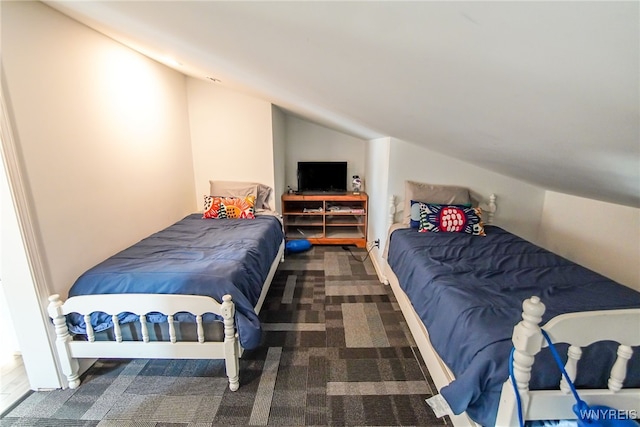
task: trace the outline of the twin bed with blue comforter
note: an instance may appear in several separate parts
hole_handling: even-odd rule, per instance
[[[202,214],[192,214],[105,260],[80,276],[69,291],[69,299],[63,304],[57,295],[50,298],[49,312],[54,321],[58,338],[57,345],[70,386],[75,387],[79,384],[77,358],[90,357],[205,358],[226,358],[231,389],[238,388],[237,360],[243,349],[255,349],[261,343],[261,328],[258,313],[283,252],[284,236],[280,219],[273,215],[258,215],[252,220],[224,219],[203,219]],[[209,326],[219,328],[222,342],[209,342]],[[194,331],[191,338],[186,338],[188,329]],[[109,343],[101,340],[106,336],[114,341]],[[127,340],[137,338],[141,341],[134,342]]]
[[[608,310],[640,308],[640,293],[615,282],[520,238],[498,227],[486,226],[486,236],[474,236],[463,233],[419,233],[413,228],[402,228],[390,233],[387,262],[391,270],[389,274],[406,295],[413,309],[428,332],[428,340],[439,358],[451,372],[454,379],[440,388],[440,393],[454,414],[466,413],[473,421],[486,426],[495,426],[503,385],[509,376],[509,357],[514,327],[522,318],[522,302],[533,295],[539,297],[546,306],[541,325],[560,314],[596,310]],[[578,387],[606,388],[610,369],[616,359],[617,343],[597,343],[584,348],[575,382]],[[529,385],[531,389],[557,389],[561,375],[547,348],[537,354]],[[634,355],[628,363],[624,387],[640,388],[640,350],[634,347]],[[566,357],[567,345],[559,344],[558,349]],[[600,366],[609,366],[605,373]],[[640,332],[640,325],[632,325]]]

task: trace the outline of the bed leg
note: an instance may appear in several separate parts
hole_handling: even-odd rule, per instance
[[[224,295],[221,309],[224,320],[224,336],[225,358],[226,372],[229,379],[229,387],[231,391],[236,391],[239,387],[239,361],[237,341],[238,339],[236,334],[234,320],[235,308],[230,295]]]
[[[49,297],[49,302],[48,311],[53,320],[56,336],[56,346],[62,371],[67,378],[69,388],[74,389],[78,387],[80,383],[78,372],[79,368],[77,360],[72,358],[68,344],[72,339],[66,324],[66,319],[62,310],[63,304],[57,293]]]

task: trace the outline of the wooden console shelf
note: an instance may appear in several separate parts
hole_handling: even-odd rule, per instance
[[[287,239],[307,239],[313,244],[355,245],[360,248],[366,248],[368,196],[365,192],[355,193],[349,193],[339,194],[282,194],[282,208],[285,234]]]

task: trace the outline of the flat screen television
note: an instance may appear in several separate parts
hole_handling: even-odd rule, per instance
[[[298,180],[298,192],[347,192],[347,161],[332,162],[298,162],[297,176]]]

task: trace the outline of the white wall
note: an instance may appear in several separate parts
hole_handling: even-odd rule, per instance
[[[285,180],[286,146],[286,118],[284,113],[277,106],[272,106],[272,123],[273,145],[274,187],[274,191],[272,195],[273,198],[270,207],[278,212],[282,212],[281,207],[281,196],[286,190]]]
[[[27,265],[12,264],[18,274],[13,277],[4,270],[9,305],[21,312],[42,314],[39,307],[46,307],[48,293],[59,293],[64,297],[75,279],[88,268],[153,232],[163,228],[195,210],[194,185],[184,76],[121,45],[39,2],[1,2],[2,60],[6,100],[12,124],[36,240],[35,246],[43,265],[37,290],[31,281]],[[58,374],[52,367],[53,357],[50,352],[30,348],[19,342],[30,382],[38,387],[56,387],[40,382]],[[30,335],[28,324],[16,322],[18,337]],[[39,323],[45,334],[52,330],[41,317],[30,315],[31,321]],[[48,346],[47,339],[33,334],[32,341]]]
[[[467,187],[486,202],[490,194],[496,194],[498,209],[494,218],[494,224],[526,239],[536,241],[544,198],[544,190],[517,180],[480,168],[470,164],[391,137],[389,176],[389,194],[397,196],[397,209],[402,211],[404,200],[404,180],[411,180],[433,184],[458,185]]]
[[[369,198],[369,203],[370,207],[368,221],[369,226],[368,233],[368,241],[374,241],[380,238],[382,245],[386,237],[389,226],[389,210],[384,208],[388,205],[389,200],[388,191],[389,169],[389,155],[391,138],[386,137],[368,141],[366,152],[366,166],[367,172],[365,176]]]
[[[286,151],[286,185],[291,186],[294,190],[297,189],[297,161],[348,161],[347,182],[349,186],[352,175],[366,176],[365,157],[365,147],[366,141],[313,123],[292,115],[286,115],[286,135],[287,140]],[[365,179],[363,190],[367,191],[367,184]]]
[[[274,187],[274,174],[271,103],[230,90],[211,82],[187,77],[189,114],[197,204],[199,210],[203,210],[203,196],[209,194],[209,179],[245,181],[259,182]]]
[[[135,52],[38,2],[2,2],[2,56],[12,112],[15,118],[16,141],[20,148],[38,230],[41,236],[43,260],[48,269],[51,291],[64,295],[80,273],[113,253],[170,224],[194,210],[193,180],[184,76]]]
[[[573,196],[555,192],[547,191],[545,196],[540,229],[540,242],[542,246],[567,258],[634,289],[640,290],[640,209]]]
[[[0,338],[3,344],[0,348],[0,366],[4,365],[5,363],[13,360],[15,354],[20,352],[20,346],[15,331],[15,327],[7,300],[7,296],[1,280],[0,282]]]
[[[366,148],[366,171],[365,180],[367,183],[367,190],[369,198],[368,221],[368,234],[367,239],[370,244],[379,238],[381,246],[377,249],[371,249],[371,256],[380,277],[384,274],[384,264],[382,256],[389,228],[389,211],[388,207],[389,201],[388,180],[389,182],[389,158],[391,139],[387,137],[368,141]]]

